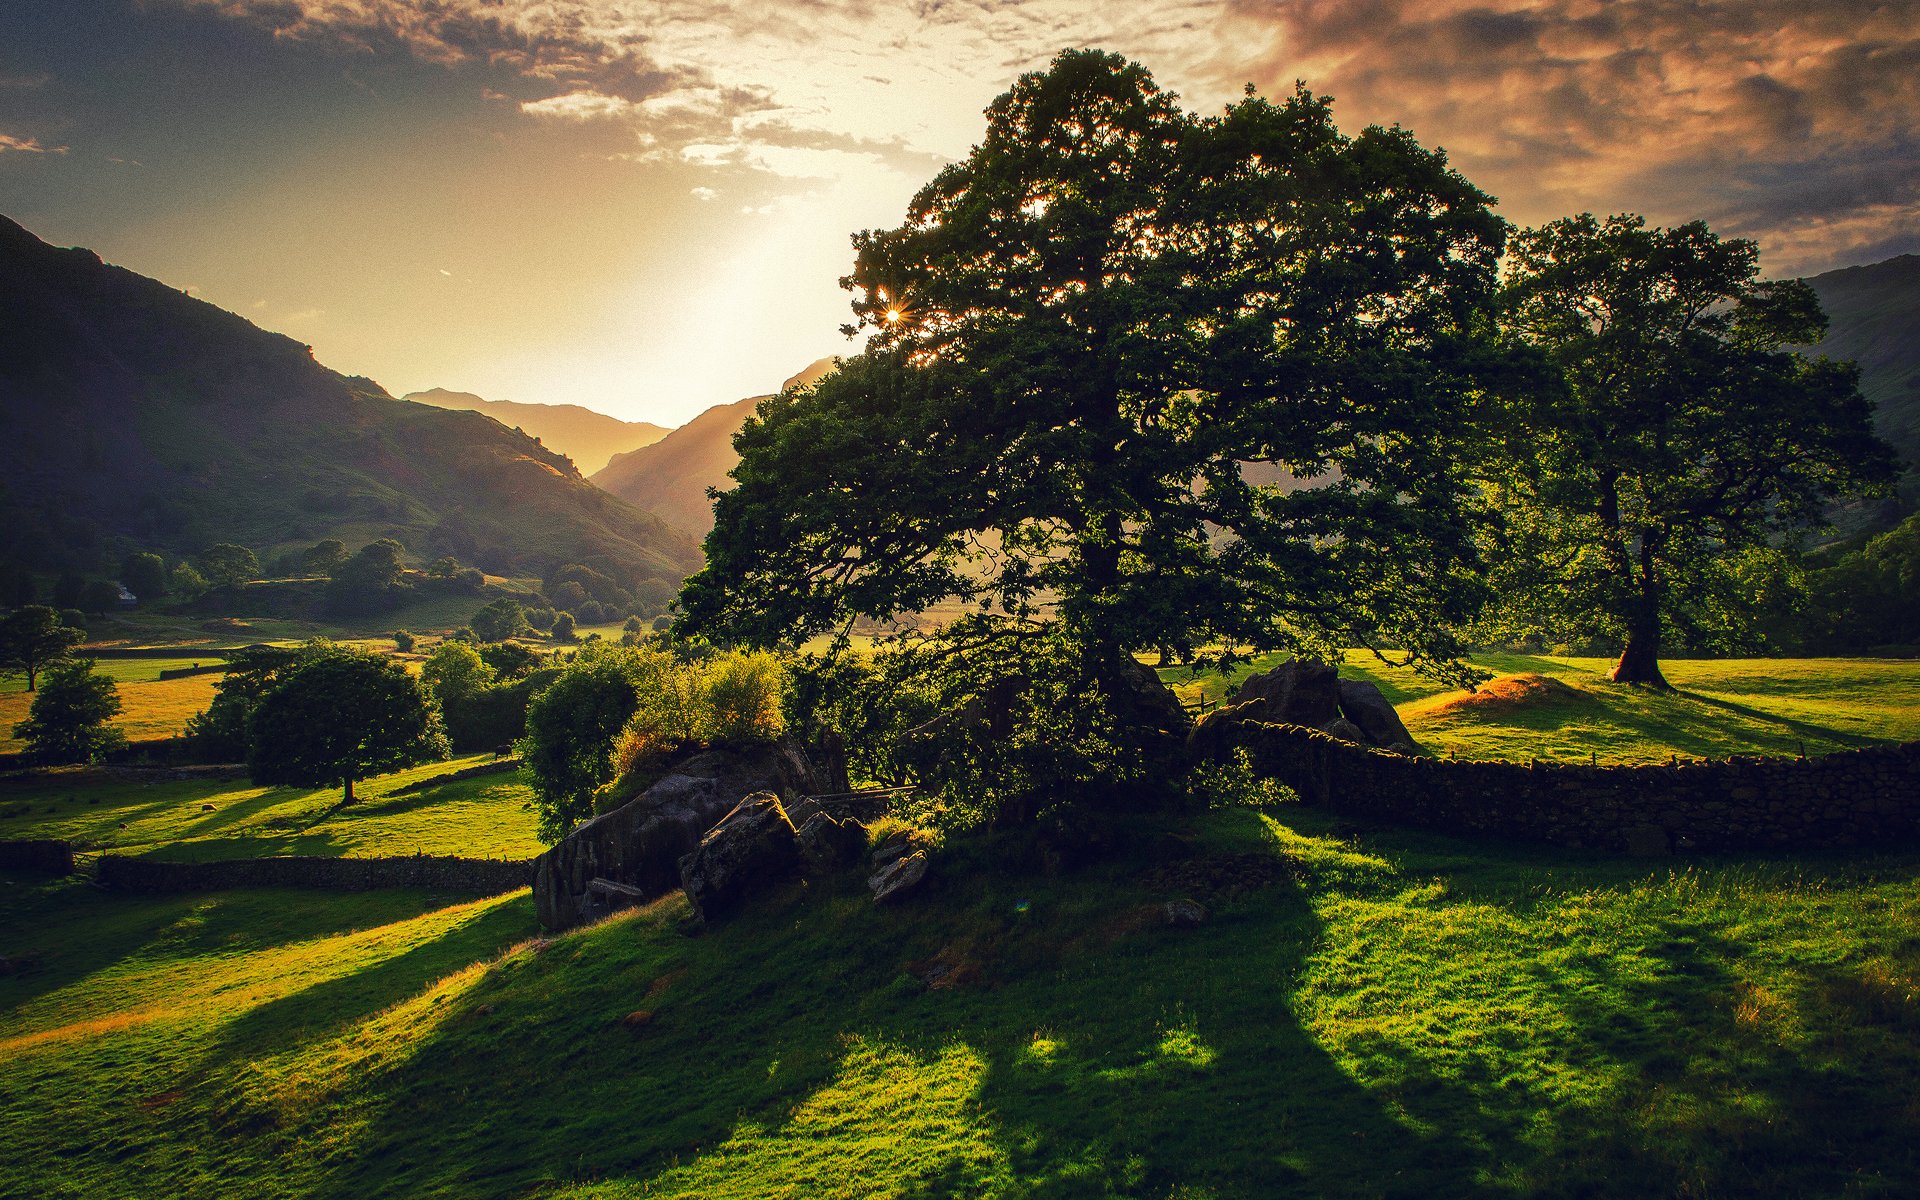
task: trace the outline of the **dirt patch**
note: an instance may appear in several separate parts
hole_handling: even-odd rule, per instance
[[[917,978],[930,990],[944,990],[962,987],[979,982],[982,975],[982,968],[966,948],[950,944],[931,957],[909,963],[906,971]]]
[[[1584,693],[1558,680],[1534,672],[1496,678],[1475,692],[1448,697],[1425,711],[1428,716],[1463,714],[1490,716],[1588,699]]]

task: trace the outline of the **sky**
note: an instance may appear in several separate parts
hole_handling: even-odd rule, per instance
[[[1523,226],[1582,211],[1643,213],[1658,224],[1705,218],[1720,234],[1758,240],[1767,274],[1808,274],[1920,249],[1920,0],[921,0],[0,0],[0,211],[51,243],[83,246],[309,344],[330,368],[374,378],[396,395],[439,386],[512,401],[581,404],[628,419],[679,425],[706,407],[769,391],[816,358],[858,349],[843,338],[853,231],[897,226],[914,191],[981,137],[988,102],[1066,47],[1093,46],[1133,57],[1194,111],[1215,112],[1249,84],[1278,97],[1300,82],[1330,98],[1343,129],[1399,123],[1501,201],[1500,212]]]

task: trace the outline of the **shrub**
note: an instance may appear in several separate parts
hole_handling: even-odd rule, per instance
[[[1260,775],[1254,770],[1249,752],[1243,747],[1235,747],[1230,762],[1200,764],[1188,776],[1188,796],[1193,806],[1201,809],[1234,807],[1265,808],[1298,802],[1299,797],[1293,789],[1273,778]]]
[[[410,653],[416,648],[417,640],[414,634],[404,629],[394,630],[392,637],[396,651],[403,653]]]
[[[553,613],[550,624],[550,635],[554,641],[571,642],[575,640],[576,633],[575,619],[573,615],[565,611]]]
[[[713,742],[772,740],[784,732],[783,695],[787,682],[787,671],[773,654],[762,652],[734,652],[721,655],[706,665],[700,676],[704,707],[698,737]]]
[[[517,635],[531,631],[521,605],[511,598],[501,597],[490,602],[475,612],[471,620],[471,627],[477,637],[486,642],[500,642]]]

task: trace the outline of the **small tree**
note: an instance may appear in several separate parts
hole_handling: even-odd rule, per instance
[[[0,670],[8,674],[25,674],[28,692],[34,692],[39,672],[50,664],[63,658],[86,637],[84,630],[64,622],[56,609],[41,605],[29,605],[14,610],[0,621]]]
[[[260,562],[252,551],[236,544],[222,543],[207,547],[197,556],[198,570],[212,588],[236,587],[259,577]]]
[[[625,647],[590,647],[582,651],[550,686],[531,700],[526,716],[526,733],[518,748],[532,777],[541,836],[556,839],[592,814],[594,792],[618,776],[614,756],[615,742],[639,707],[642,673],[637,652]]]
[[[205,593],[208,587],[207,581],[194,566],[184,562],[175,566],[168,576],[167,586],[169,593],[186,600],[196,599]]]
[[[488,603],[475,612],[469,625],[483,642],[500,642],[520,634],[532,632],[521,605],[511,598],[501,597]]]
[[[332,647],[285,672],[268,690],[253,713],[248,764],[252,779],[261,784],[342,785],[344,805],[354,803],[353,783],[367,776],[447,756],[448,741],[421,685],[401,664],[378,654]]]
[[[565,611],[559,611],[554,614],[549,632],[553,640],[565,643],[574,641],[576,636],[576,625],[574,615]]]
[[[340,540],[331,538],[319,541],[302,554],[302,568],[308,575],[331,576],[349,559],[346,547]]]
[[[1791,348],[1819,341],[1827,325],[1812,289],[1799,280],[1762,282],[1754,243],[1721,240],[1702,223],[1650,230],[1639,217],[1582,215],[1522,233],[1514,238],[1503,297],[1505,328],[1546,355],[1556,383],[1524,411],[1507,472],[1494,491],[1508,514],[1509,551],[1496,556],[1498,590],[1534,618],[1625,641],[1613,680],[1666,687],[1658,662],[1664,637],[1675,632],[1698,644],[1739,635],[1755,605],[1753,577],[1766,570],[1781,535],[1822,521],[1823,506],[1849,492],[1883,490],[1892,478],[1892,454],[1873,434],[1853,365],[1805,357]]]
[[[165,597],[168,591],[167,581],[168,575],[164,560],[157,554],[146,552],[128,554],[122,563],[121,581],[143,606]]]
[[[27,743],[28,753],[35,761],[52,764],[89,763],[126,744],[125,735],[109,723],[122,707],[113,679],[93,672],[92,660],[66,660],[47,668],[45,685],[36,695],[26,720],[15,725],[12,732]]]
[[[326,607],[330,613],[343,616],[363,615],[381,612],[395,607],[404,596],[406,589],[402,583],[402,544],[392,539],[380,539],[367,545],[335,570],[325,592]]]

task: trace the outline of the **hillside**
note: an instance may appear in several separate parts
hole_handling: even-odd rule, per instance
[[[56,249],[0,217],[0,466],[0,555],[39,569],[96,569],[134,546],[188,554],[216,541],[236,541],[264,554],[336,536],[351,546],[384,536],[396,537],[417,559],[449,554],[499,574],[530,574],[567,561],[588,561],[628,582],[647,577],[677,581],[697,564],[697,548],[683,535],[589,484],[566,458],[484,416],[397,401],[369,379],[344,377],[315,362],[308,347],[133,272],[105,264],[85,249]]]
[[[1905,493],[1920,491],[1920,352],[1920,255],[1908,254],[1870,265],[1842,269],[1812,277],[1807,281],[1817,292],[1830,321],[1829,335],[1813,349],[1834,358],[1855,360],[1860,366],[1862,391],[1876,406],[1876,431],[1898,451],[1906,471]]]
[[[546,447],[569,457],[584,476],[605,467],[612,457],[657,442],[670,431],[665,427],[645,422],[628,422],[575,404],[543,404],[488,400],[471,393],[436,388],[404,395],[401,399],[450,410],[479,412],[539,440]]]
[[[731,440],[765,396],[758,396],[712,407],[652,445],[615,456],[605,468],[591,476],[593,483],[636,506],[660,515],[671,524],[700,538],[713,529],[712,505],[706,494],[707,487],[730,488],[729,473],[739,461]],[[782,384],[782,389],[814,381],[832,368],[832,360],[822,358]]]

